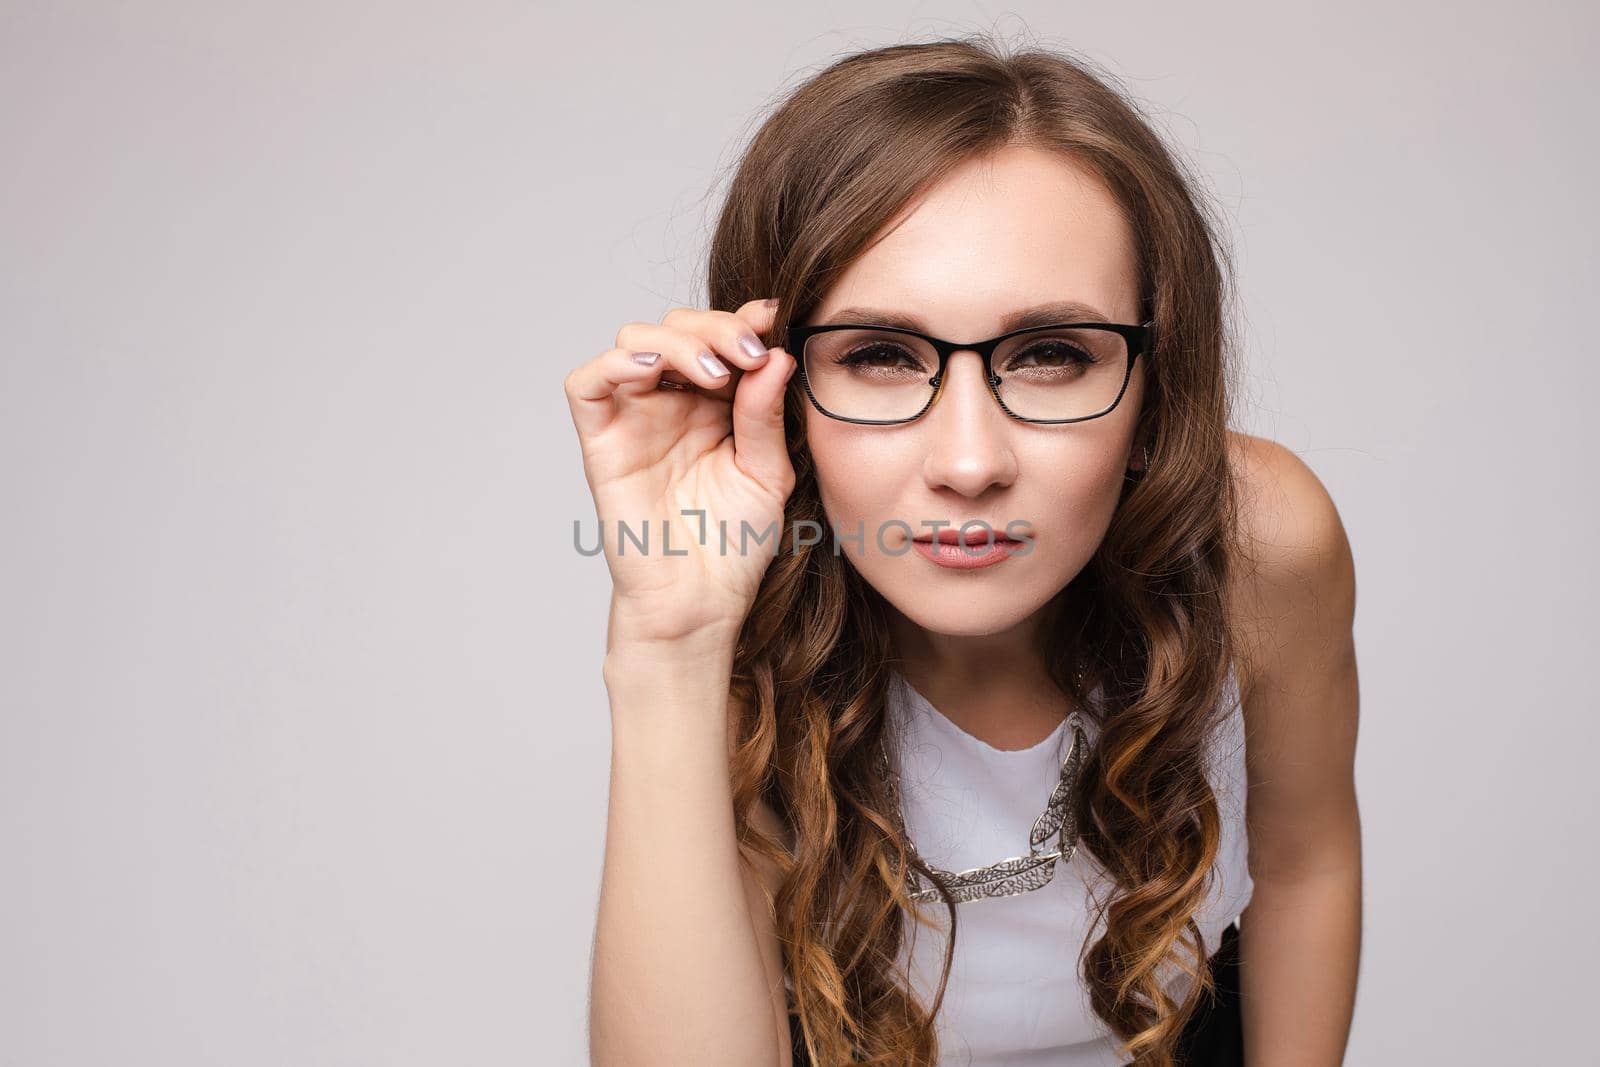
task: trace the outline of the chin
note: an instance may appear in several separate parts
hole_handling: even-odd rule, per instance
[[[1083,569],[1094,547],[1087,544],[1081,559],[1040,554],[1041,543],[1036,539],[1033,553],[977,570],[945,570],[911,552],[899,557],[878,557],[870,569],[861,568],[862,577],[908,620],[930,633],[954,637],[984,637],[1003,633],[1020,625],[1038,612]]]
[[[1001,635],[1012,630],[1027,618],[1027,614],[1009,610],[999,610],[983,613],[964,614],[964,608],[954,612],[937,605],[910,605],[895,603],[896,607],[911,621],[926,632],[944,637],[982,638]]]
[[[951,637],[984,637],[1005,633],[1020,625],[1048,601],[1055,590],[1026,582],[994,582],[983,588],[962,589],[958,583],[952,583],[907,580],[905,575],[895,575],[896,580],[881,583],[868,574],[867,579],[892,606],[918,627],[930,633]]]

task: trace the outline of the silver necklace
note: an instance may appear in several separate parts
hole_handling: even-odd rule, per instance
[[[1073,739],[1061,766],[1060,775],[1046,805],[1032,826],[1028,854],[953,873],[922,861],[958,903],[984,898],[1017,895],[1041,888],[1053,879],[1057,862],[1068,863],[1076,852],[1079,834],[1079,817],[1072,798],[1089,745],[1077,707],[1068,714],[1067,727]],[[884,743],[880,737],[879,764],[889,791],[892,815],[910,854],[922,860],[905,828],[897,777],[890,763]],[[907,874],[911,885],[910,898],[920,902],[941,901],[941,892],[913,867]],[[1055,848],[1045,848],[1053,833],[1056,837]]]

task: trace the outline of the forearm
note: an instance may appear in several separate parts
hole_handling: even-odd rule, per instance
[[[1361,928],[1361,870],[1358,856],[1349,865],[1323,873],[1281,881],[1259,879],[1240,922],[1241,1004],[1246,1061],[1253,1067],[1338,1067],[1342,1064],[1352,1018],[1359,963]]]
[[[632,1065],[750,1065],[776,1062],[778,1039],[763,962],[749,915],[735,832],[729,774],[727,708],[733,647],[715,643],[694,648],[650,650],[642,654],[613,646],[606,658],[605,674],[612,712],[613,744],[607,836],[591,981],[590,1026],[591,1063],[604,1067]]]

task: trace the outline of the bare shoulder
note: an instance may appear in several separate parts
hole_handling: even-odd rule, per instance
[[[1231,443],[1240,499],[1241,560],[1233,576],[1240,648],[1237,657],[1247,743],[1249,868],[1257,886],[1326,883],[1332,872],[1343,886],[1360,883],[1360,819],[1353,778],[1359,719],[1359,690],[1353,630],[1355,579],[1351,550],[1341,518],[1325,486],[1296,454],[1273,441],[1240,434]]]
[[[1230,431],[1228,447],[1239,493],[1241,554],[1234,575],[1236,621],[1243,644],[1239,666],[1241,690],[1247,690],[1266,673],[1271,673],[1289,635],[1333,640],[1349,632],[1354,613],[1355,581],[1352,552],[1341,516],[1326,486],[1297,454],[1274,440]]]

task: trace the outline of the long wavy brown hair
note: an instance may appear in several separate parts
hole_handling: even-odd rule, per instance
[[[1016,51],[984,35],[875,48],[838,59],[789,93],[761,123],[737,164],[713,236],[708,265],[708,306],[730,310],[759,294],[780,297],[774,340],[788,322],[802,322],[845,268],[907,203],[963,161],[1018,143],[1063,153],[1098,176],[1120,202],[1136,239],[1143,315],[1157,324],[1135,441],[1150,448],[1148,469],[1126,481],[1114,520],[1092,560],[1047,606],[1049,645],[1038,650],[1064,693],[1096,719],[1100,736],[1079,780],[1080,842],[1114,878],[1115,892],[1094,902],[1091,946],[1076,946],[1093,1009],[1140,1065],[1173,1065],[1181,1030],[1212,984],[1196,913],[1208,891],[1220,837],[1219,809],[1203,769],[1206,738],[1219,714],[1234,648],[1226,583],[1236,556],[1235,492],[1226,448],[1232,346],[1225,313],[1228,259],[1218,223],[1194,179],[1111,75],[1080,56],[1035,46]],[[885,737],[889,670],[897,662],[884,601],[827,539],[799,548],[786,535],[739,636],[730,697],[734,744],[731,772],[740,844],[775,861],[785,873],[770,903],[784,950],[789,996],[813,1064],[933,1065],[938,1057],[935,1019],[950,975],[958,910],[944,893],[950,937],[934,1003],[920,1004],[898,960],[906,916],[930,926],[908,895],[909,868],[934,876],[909,853],[874,756]],[[829,531],[805,434],[804,398],[790,391],[785,416],[797,482],[788,505],[785,532],[806,519]],[[749,817],[760,797],[791,829],[794,849],[762,832]],[[1173,968],[1196,979],[1181,1004],[1167,992]]]

